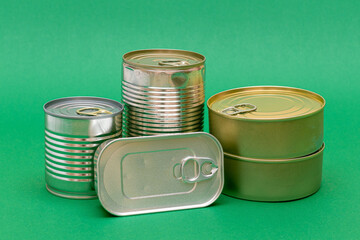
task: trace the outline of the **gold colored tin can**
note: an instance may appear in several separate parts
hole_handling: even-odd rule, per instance
[[[209,99],[207,103],[209,111],[209,121],[210,133],[214,135],[221,143],[226,153],[249,158],[266,159],[289,159],[307,155],[321,148],[323,141],[323,112],[325,104],[325,100],[319,95],[313,92],[297,88],[273,86],[256,86],[229,90],[216,94]]]
[[[317,192],[320,187],[322,175],[322,167],[324,144],[319,150],[309,155],[297,158],[289,159],[259,159],[240,157],[232,154],[224,153],[225,178],[225,184],[223,193],[234,197],[250,200],[259,201],[286,201],[293,200],[305,197]]]

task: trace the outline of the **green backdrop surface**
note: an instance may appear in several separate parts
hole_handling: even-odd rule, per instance
[[[0,239],[212,239],[360,239],[360,150],[359,146],[360,38],[360,1],[311,1],[258,1],[254,0],[232,1],[53,1],[14,1],[1,1],[0,12],[0,100],[1,106],[0,169]],[[210,207],[199,209],[126,217],[113,217],[103,210],[98,200],[68,200],[51,195],[46,191],[44,181],[44,117],[42,105],[52,99],[70,96],[97,96],[121,100],[120,90],[122,55],[128,51],[147,48],[170,48],[192,50],[203,54],[207,57],[206,98],[220,91],[232,88],[256,85],[282,85],[304,88],[321,94],[327,101],[325,112],[325,149],[322,186],[319,192],[312,196],[301,200],[282,203],[267,203],[239,200],[223,195]]]

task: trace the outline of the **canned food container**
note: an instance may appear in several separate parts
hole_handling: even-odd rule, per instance
[[[93,156],[97,147],[106,140],[121,137],[123,106],[118,102],[108,99],[93,97],[69,97],[50,101],[44,105],[45,117],[45,177],[47,190],[57,196],[76,199],[87,199],[96,197],[96,193],[94,189]]]
[[[154,49],[152,50],[140,50],[127,53],[123,56],[123,70],[122,93],[123,101],[125,106],[124,115],[124,134],[127,136],[140,136],[155,135],[167,133],[198,132],[203,130],[203,112],[205,98],[204,91],[205,69],[205,57],[197,53],[180,50]]]
[[[325,100],[318,94],[302,89],[288,87],[270,86],[257,86],[253,87],[247,87],[229,90],[216,94],[209,99],[207,103],[209,111],[210,131],[221,143],[225,152],[231,154],[249,158],[270,159],[285,159],[294,158],[307,155],[318,150],[321,146],[323,142],[323,112],[325,104]]]
[[[249,200],[260,201],[286,201],[293,200],[305,197],[317,192],[321,185],[322,171],[322,165],[324,145],[322,145],[320,149],[309,155],[297,158],[289,159],[259,159],[240,157],[232,154],[224,153],[225,174],[225,184],[223,193],[231,196]]]
[[[95,154],[95,187],[102,206],[110,213],[119,216],[123,216],[195,208],[208,206],[216,200],[220,194],[224,185],[223,153],[221,145],[212,135],[205,133],[182,133],[165,135],[116,139],[107,141],[100,145]]]

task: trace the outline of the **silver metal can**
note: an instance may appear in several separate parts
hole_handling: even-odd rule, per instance
[[[93,172],[93,156],[97,146],[106,140],[121,137],[122,130],[122,116],[123,106],[119,102],[109,99],[93,97],[69,97],[50,101],[44,105],[45,117],[45,177],[47,190],[57,196],[76,199],[87,199],[96,197],[93,184],[94,179]]]
[[[204,92],[205,68],[205,57],[197,53],[179,50],[154,49],[156,50],[140,50],[127,53],[123,56],[123,69],[122,92],[123,101],[125,106],[124,117],[124,134],[127,136],[137,136],[154,135],[168,133],[174,133],[203,131],[203,113],[205,97]]]
[[[184,134],[171,134],[159,136],[152,136],[115,139],[104,142],[98,148],[94,156],[95,172],[95,185],[101,205],[109,212],[118,216],[123,216],[195,208],[208,206],[218,198],[223,188],[224,180],[223,149],[216,138],[207,133],[199,132]]]

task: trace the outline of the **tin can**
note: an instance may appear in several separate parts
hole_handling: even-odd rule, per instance
[[[226,153],[249,158],[268,159],[285,159],[294,158],[307,155],[318,150],[321,146],[323,142],[323,112],[325,104],[325,100],[318,94],[305,90],[296,88],[273,86],[257,86],[229,90],[216,94],[209,99],[207,103],[209,111],[210,131],[221,143]]]
[[[297,158],[289,159],[259,159],[240,157],[232,154],[224,153],[225,177],[225,184],[223,193],[231,196],[249,200],[260,201],[286,201],[298,199],[308,196],[318,191],[321,185],[323,153],[324,145],[322,145],[320,149],[309,155]]]
[[[69,97],[50,101],[44,105],[45,117],[45,177],[47,190],[55,195],[67,198],[80,199],[96,198],[96,193],[94,190],[93,157],[96,149],[103,141],[111,139],[121,137],[122,130],[122,116],[123,106],[118,102],[108,99],[93,97]]]
[[[153,49],[155,50],[140,50],[127,53],[123,56],[123,72],[122,91],[123,101],[125,106],[124,117],[124,134],[127,136],[141,136],[154,135],[168,133],[174,133],[203,131],[203,113],[205,97],[204,92],[205,68],[205,57],[197,53],[187,51],[179,50]]]
[[[117,216],[122,216],[196,208],[208,206],[219,197],[223,187],[224,181],[223,153],[221,145],[211,134],[200,132],[192,133],[170,134],[164,135],[115,139],[107,141],[100,145],[96,151],[94,159],[95,167],[95,185],[101,205],[109,212]]]

